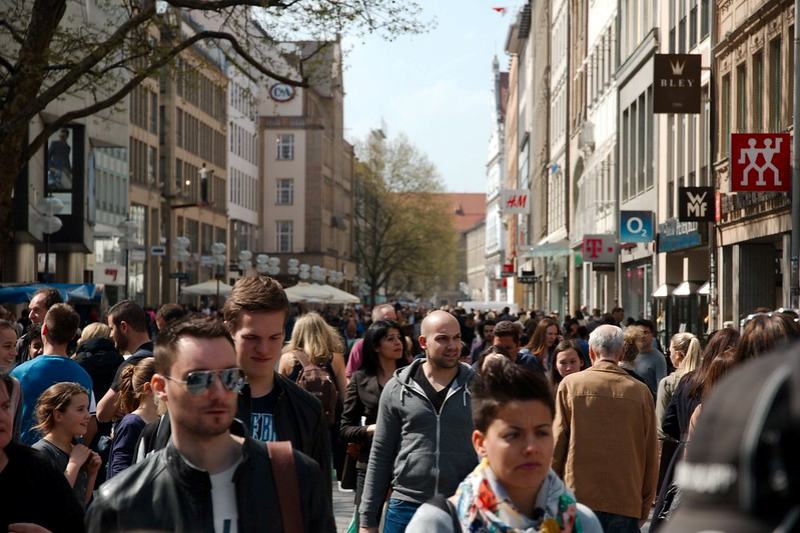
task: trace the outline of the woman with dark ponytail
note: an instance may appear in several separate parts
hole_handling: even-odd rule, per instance
[[[129,467],[133,462],[134,450],[142,430],[145,426],[158,418],[158,410],[150,383],[151,379],[155,373],[155,364],[152,356],[142,360],[135,365],[128,365],[121,373],[119,395],[116,407],[118,411],[128,413],[116,426],[109,456],[106,480]]]

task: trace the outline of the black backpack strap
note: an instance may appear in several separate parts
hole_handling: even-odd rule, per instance
[[[427,503],[443,511],[449,515],[452,521],[453,531],[455,533],[461,533],[462,529],[458,518],[455,506],[448,498],[440,494],[439,494],[428,500]]]

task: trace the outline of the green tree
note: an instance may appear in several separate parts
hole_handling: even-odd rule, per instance
[[[408,291],[423,296],[440,283],[455,268],[457,238],[447,206],[437,195],[443,190],[441,180],[433,164],[402,135],[388,142],[377,130],[358,146],[359,161],[356,172],[355,233],[356,260],[361,274],[369,287],[371,304],[375,303],[376,296],[383,288],[391,297]]]
[[[3,0],[0,4],[0,161],[0,232],[0,252],[11,241],[11,196],[16,177],[30,159],[41,150],[49,136],[63,126],[117,105],[146,78],[162,73],[172,65],[176,56],[191,46],[223,54],[236,64],[246,65],[251,72],[296,86],[307,86],[315,55],[314,51],[290,58],[291,71],[278,65],[286,65],[285,58],[275,59],[279,43],[292,39],[331,41],[343,33],[357,34],[376,33],[390,39],[399,34],[421,32],[427,26],[419,20],[421,9],[417,3],[390,0],[128,0]],[[44,129],[29,136],[29,124],[57,100],[77,95],[82,104],[56,117],[48,116]],[[190,13],[216,22],[190,32],[186,31],[184,15]]]

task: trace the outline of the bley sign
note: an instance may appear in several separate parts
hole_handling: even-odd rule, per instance
[[[696,114],[701,112],[701,54],[655,54],[654,59],[654,92],[653,113],[673,113]]]
[[[730,178],[732,191],[783,192],[789,192],[791,187],[791,134],[745,134],[731,134],[731,152],[730,159],[731,171]]]

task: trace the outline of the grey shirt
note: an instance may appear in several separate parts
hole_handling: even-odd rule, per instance
[[[654,397],[656,397],[659,382],[667,375],[667,370],[666,359],[660,351],[654,350],[649,352],[639,353],[634,362],[635,372],[641,376],[651,391]]]
[[[417,359],[410,365],[398,370],[385,387],[380,397],[375,433],[373,437],[362,499],[359,510],[361,527],[377,527],[385,497],[390,486],[393,490],[391,498],[421,504],[437,494],[451,495],[463,479],[476,465],[478,460],[471,441],[473,426],[468,386],[473,374],[472,368],[461,363],[456,379],[452,382],[438,414],[420,385],[413,378],[424,359]]]
[[[69,461],[69,455],[54,444],[44,439],[40,439],[31,448],[37,450],[55,466],[61,473],[65,472]],[[85,467],[81,467],[72,490],[82,507],[85,501],[88,481],[88,475]]]

